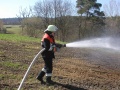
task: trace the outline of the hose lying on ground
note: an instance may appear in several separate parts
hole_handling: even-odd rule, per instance
[[[20,90],[23,84],[23,83],[25,80],[32,66],[35,62],[35,59],[36,61],[38,57],[45,49],[44,47],[43,49],[39,51],[37,55],[36,55],[31,63],[28,68],[20,84],[17,90]]]

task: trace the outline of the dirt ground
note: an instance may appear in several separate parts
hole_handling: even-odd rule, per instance
[[[22,90],[120,90],[120,52],[115,52],[112,50],[98,49],[78,48],[70,48],[64,47],[66,48],[62,48],[59,52],[56,52],[56,57],[53,62],[53,74],[52,79],[55,83],[56,84],[50,86],[42,85],[40,84],[38,80],[36,80],[36,77],[44,65],[42,58],[40,56],[31,69],[29,74],[26,79],[23,85]],[[0,43],[0,90],[16,90],[19,86],[22,79],[28,67],[33,59],[40,49],[40,47],[39,43],[28,43],[24,42],[18,43],[10,42],[1,40]]]

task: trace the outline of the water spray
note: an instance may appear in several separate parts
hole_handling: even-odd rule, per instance
[[[35,62],[40,54],[46,49],[44,48],[40,51],[39,51],[37,55],[36,55],[31,63],[28,68],[20,84],[17,90],[20,90],[23,85],[24,82],[32,66]]]
[[[120,39],[119,38],[107,37],[103,37],[101,38],[96,38],[87,40],[83,40],[70,43],[66,44],[66,47],[73,47],[76,48],[74,47],[79,48],[104,48],[109,49],[120,50],[120,41],[119,43]]]

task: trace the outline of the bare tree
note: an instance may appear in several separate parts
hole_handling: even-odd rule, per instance
[[[116,2],[116,0],[110,0],[109,4],[107,5],[108,4],[104,5],[104,12],[107,17],[109,17],[120,16],[120,2]]]
[[[54,16],[52,16],[53,10],[51,6],[51,2],[48,0],[42,0],[44,1],[37,2],[34,7],[35,14],[37,17],[41,17],[43,21],[45,29],[49,24],[50,22],[50,18]]]
[[[1,31],[3,27],[3,23],[0,19],[0,29]]]
[[[120,35],[119,31],[120,33],[120,26],[119,28],[120,20],[120,16],[119,18],[120,14],[120,2],[118,2],[115,0],[111,0],[108,5],[104,5],[104,11],[107,18],[106,21],[106,33],[110,35],[115,35],[119,33]]]
[[[24,25],[23,20],[30,17],[32,13],[32,8],[31,7],[27,8],[29,9],[25,8],[20,7],[19,12],[19,14],[15,16],[19,17],[18,18],[21,24],[22,29],[22,33],[25,26],[25,23]]]
[[[60,34],[58,35],[57,33],[57,35],[59,38],[60,39],[64,41],[65,40],[65,36],[66,36],[69,25],[68,23],[70,18],[68,18],[68,15],[72,14],[71,13],[71,3],[69,1],[65,0],[42,0],[44,1],[37,2],[34,7],[34,11],[35,11],[37,17],[41,17],[43,21],[45,29],[49,24],[53,24],[57,25],[60,30],[59,31]]]
[[[25,25],[24,29],[24,33],[31,37],[38,37],[41,30],[39,30],[43,27],[42,22],[42,20],[40,18],[36,17],[30,17],[32,18],[27,18],[22,21]]]
[[[4,25],[2,20],[0,20],[0,33],[7,33],[7,31],[5,27],[4,29]]]
[[[56,19],[57,23],[56,23],[60,30],[58,31],[60,32],[59,37],[60,40],[65,41],[65,37],[66,39],[70,28],[70,22],[71,8],[71,3],[70,2],[66,0],[66,1],[61,0],[57,0],[58,2],[56,10],[57,8],[56,12],[57,10],[56,14],[57,18]]]
[[[19,14],[17,16],[21,23],[22,30],[22,34],[23,34],[33,37],[38,37],[38,33],[40,33],[40,30],[43,26],[41,18],[37,17],[35,17],[33,16],[32,7],[22,9],[24,8],[21,7],[19,11]]]
[[[22,19],[27,18],[29,18],[32,14],[32,7],[29,6],[29,8],[25,7],[27,8],[24,8],[20,7],[19,12],[18,16],[17,14],[16,16],[19,18],[24,18]]]

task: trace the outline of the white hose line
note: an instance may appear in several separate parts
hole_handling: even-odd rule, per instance
[[[30,70],[35,61],[38,57],[45,49],[44,47],[41,51],[39,51],[37,55],[36,55],[31,63],[28,68],[20,84],[17,90],[20,90],[23,84],[23,83],[25,80],[28,74],[28,73]]]

